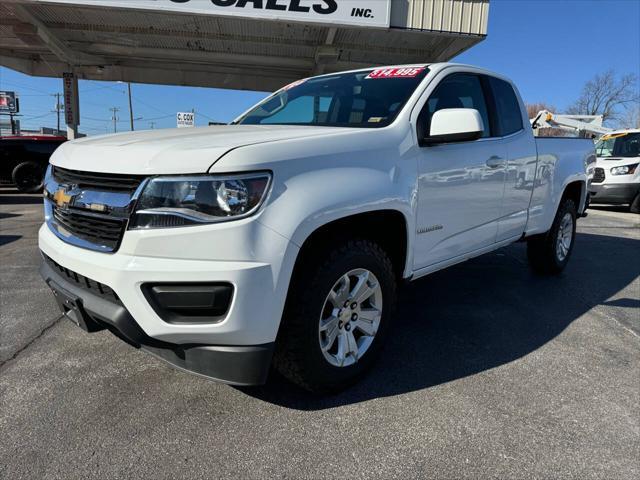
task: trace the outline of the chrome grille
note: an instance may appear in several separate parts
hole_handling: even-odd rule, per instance
[[[61,185],[73,185],[79,188],[86,188],[100,191],[123,192],[128,192],[133,193],[146,177],[138,175],[109,174],[70,170],[58,167],[53,167],[52,174],[55,181]]]
[[[45,180],[45,214],[49,228],[63,241],[80,247],[107,253],[114,252],[119,248],[135,202],[135,195],[146,178],[140,175],[131,175],[111,174],[70,170],[58,167],[53,167]]]
[[[593,180],[592,178],[592,183],[600,183],[604,182],[605,178],[605,172],[603,168],[595,168],[594,173]]]
[[[126,224],[126,220],[116,220],[95,215],[84,214],[76,211],[53,207],[53,215],[58,225],[76,237],[91,243],[105,247],[113,251],[117,249],[123,235]]]

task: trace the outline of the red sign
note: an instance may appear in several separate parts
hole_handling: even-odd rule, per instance
[[[292,82],[281,89],[282,90],[286,91],[298,86],[306,82],[307,79],[303,79]]]
[[[0,113],[6,113],[13,114],[18,113],[18,104],[15,92],[4,91],[0,91]]]
[[[424,69],[424,67],[405,67],[401,68],[386,68],[374,70],[365,78],[370,79],[402,78],[414,78],[420,74]]]
[[[72,125],[74,122],[73,95],[73,74],[69,73],[64,73],[63,76],[64,98],[65,112],[65,118],[67,125]]]

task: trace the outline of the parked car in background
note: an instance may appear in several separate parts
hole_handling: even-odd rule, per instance
[[[45,220],[38,237],[44,261],[41,272],[67,316],[88,332],[107,328],[124,340],[186,370],[233,384],[252,385],[264,383],[272,364],[290,380],[314,392],[334,391],[354,383],[373,363],[391,330],[398,285],[518,241],[527,241],[530,266],[539,273],[559,274],[568,263],[574,244],[577,219],[583,214],[587,190],[586,166],[596,156],[592,140],[535,138],[520,96],[509,78],[471,66],[444,63],[365,69],[304,79],[281,89],[239,117],[232,125],[168,131],[149,131],[81,139],[62,146],[52,158],[45,186]],[[498,300],[504,292],[487,292]]]
[[[52,154],[61,144],[67,141],[66,137],[42,135],[25,135],[23,136],[10,136],[0,137],[0,183],[14,184],[19,191],[30,193],[42,191],[45,172]]]
[[[605,204],[628,205],[632,213],[640,213],[640,129],[630,129],[611,132],[603,136],[596,144],[597,161],[595,165],[589,188],[591,204]]]

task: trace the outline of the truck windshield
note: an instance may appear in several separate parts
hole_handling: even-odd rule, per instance
[[[379,69],[311,78],[296,82],[276,92],[234,122],[235,124],[288,125],[303,125],[372,128],[378,128],[389,125],[394,120],[416,88],[428,73],[427,67],[408,67]]]
[[[626,133],[609,135],[605,135],[596,145],[596,152],[598,157],[636,157],[640,156],[640,132],[636,133]]]

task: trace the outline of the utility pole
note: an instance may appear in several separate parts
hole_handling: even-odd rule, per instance
[[[120,110],[118,107],[114,107],[109,109],[112,113],[113,114],[112,118],[113,122],[113,127],[114,133],[117,133],[117,123],[118,119],[117,114]]]
[[[131,84],[132,83],[128,82],[128,95],[129,107],[130,123],[130,127],[131,131],[134,131],[134,121],[132,105],[132,99]]]
[[[60,99],[62,95],[61,93],[58,93],[50,95],[56,98],[56,104],[55,108],[54,113],[57,113],[57,129],[56,134],[59,134],[60,130],[60,118],[62,107],[61,102],[60,104]]]

